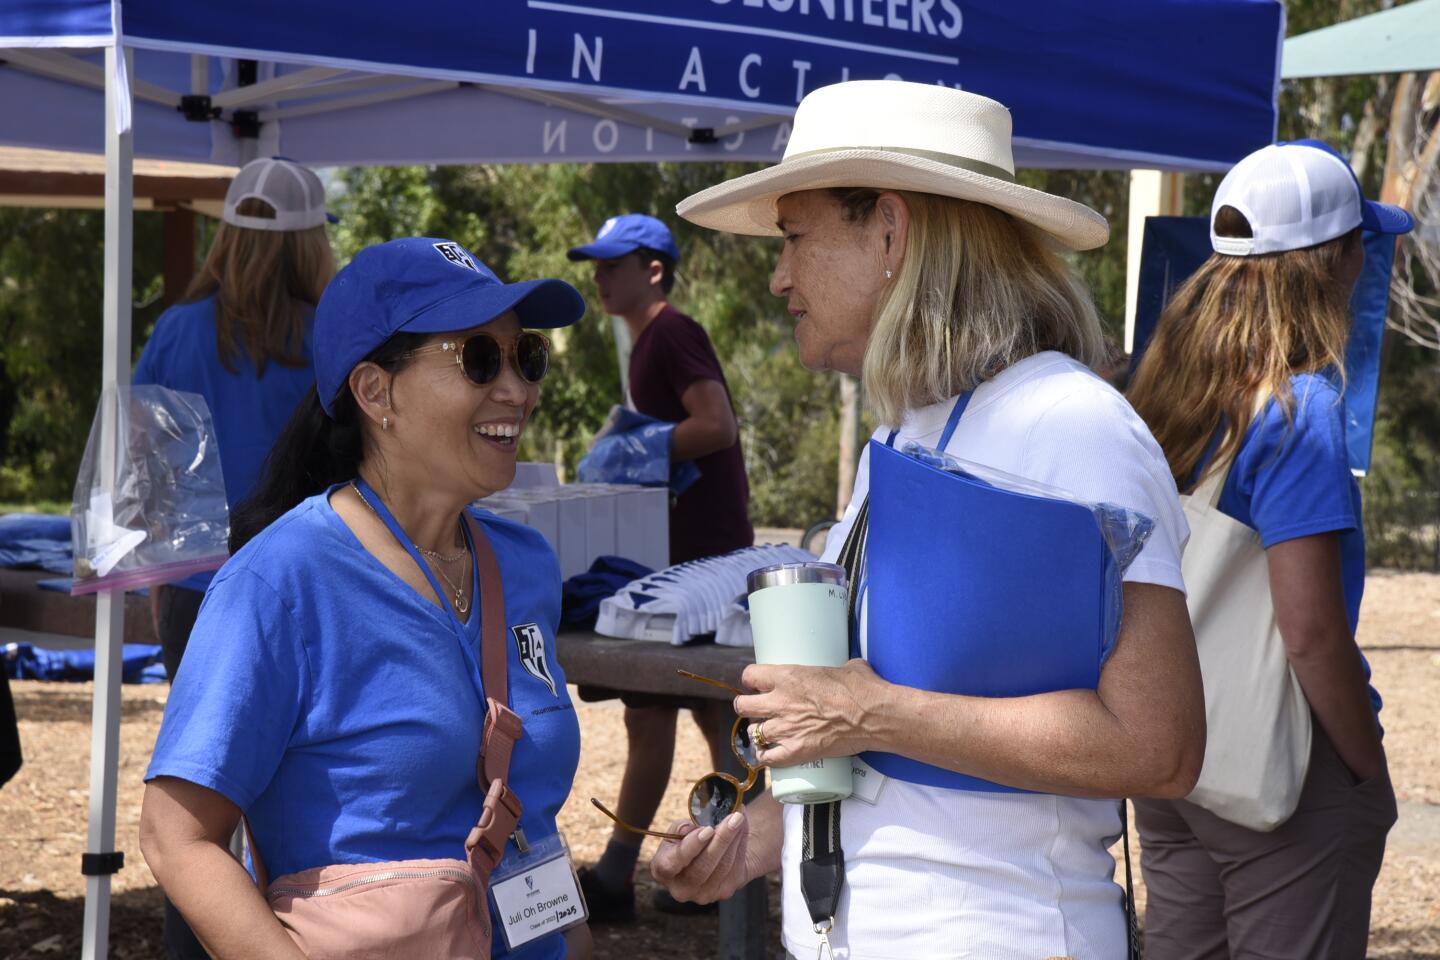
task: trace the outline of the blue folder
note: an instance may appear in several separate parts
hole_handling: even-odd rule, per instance
[[[1092,511],[1081,504],[1000,489],[978,478],[941,469],[878,442],[870,442],[870,493],[866,596],[869,663],[880,676],[894,683],[938,692],[991,697],[1012,697],[1068,689],[1096,689],[1108,644],[1106,599],[1114,561]],[[881,773],[914,783],[972,791],[1026,792],[888,753],[868,752],[863,759]]]

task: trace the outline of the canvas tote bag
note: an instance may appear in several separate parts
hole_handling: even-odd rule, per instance
[[[503,588],[496,556],[480,525],[467,514],[482,596],[476,615],[482,616],[482,672],[489,695],[476,777],[486,794],[481,815],[464,844],[464,858],[330,865],[290,874],[268,883],[263,862],[245,824],[259,888],[282,925],[310,960],[412,960],[431,957],[452,960],[490,960],[492,933],[487,897],[489,881],[521,816],[522,804],[506,783],[512,751],[522,732],[522,719],[509,708]]]
[[[1181,562],[1204,684],[1207,730],[1205,758],[1198,784],[1187,799],[1226,820],[1256,831],[1269,832],[1285,822],[1296,809],[1308,768],[1312,734],[1310,709],[1286,656],[1270,592],[1267,560],[1258,532],[1216,508],[1230,468],[1214,470],[1191,495],[1181,497],[1191,534]]]

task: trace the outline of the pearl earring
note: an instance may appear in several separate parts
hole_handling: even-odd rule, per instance
[[[388,416],[386,417],[382,417],[382,431],[387,431],[390,423]]]
[[[891,269],[886,269],[884,272],[885,277],[887,280],[892,278],[893,275]]]

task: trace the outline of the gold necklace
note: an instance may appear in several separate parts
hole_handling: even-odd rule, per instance
[[[436,571],[450,588],[453,594],[453,604],[456,612],[463,616],[468,612],[470,604],[461,586],[452,581],[441,566],[433,564],[432,568]],[[447,558],[435,551],[431,551],[412,542],[412,545],[424,555],[441,562],[455,562],[468,557],[468,551],[463,550],[452,558]],[[353,481],[350,485],[356,494],[376,518],[384,522],[376,510]],[[467,579],[468,561],[462,570],[461,584]]]
[[[458,562],[467,555],[467,551],[463,549],[452,556],[447,557],[436,551],[430,550],[416,543],[414,545],[418,551],[427,557],[443,563],[454,563]]]
[[[456,611],[462,616],[466,614],[469,608],[469,601],[464,595],[462,588],[449,578],[442,567],[438,566],[431,567],[440,575],[453,592],[453,601]],[[468,572],[468,561],[462,569],[461,582],[463,583]]]

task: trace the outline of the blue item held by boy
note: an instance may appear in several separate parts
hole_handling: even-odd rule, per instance
[[[589,452],[580,462],[577,473],[581,483],[606,483],[668,486],[675,496],[683,493],[700,478],[701,472],[692,460],[672,464],[670,454],[675,423],[656,419],[621,406],[615,406]]]
[[[36,568],[68,575],[73,571],[70,519],[66,516],[19,513],[0,516],[0,568],[13,569]]]

